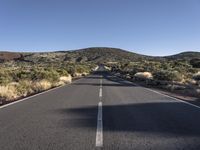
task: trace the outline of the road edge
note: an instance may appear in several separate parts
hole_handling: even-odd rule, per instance
[[[68,86],[78,81],[79,80],[83,79],[84,78],[88,76],[85,76],[77,79],[76,79],[70,83],[56,87],[54,87],[50,89],[43,91],[39,93],[34,94],[20,99],[16,100],[13,101],[8,103],[1,106],[0,105],[0,109],[5,108],[11,105],[13,105],[17,103],[22,102],[28,99],[41,95],[55,90],[63,87]]]
[[[149,88],[142,86],[130,81],[125,79],[112,74],[114,76],[125,81],[127,81],[134,85],[142,88],[155,93],[161,95],[172,99],[186,104],[194,107],[200,109],[200,106],[198,105],[193,104],[188,101],[180,99],[181,98],[178,98],[165,94],[153,89],[153,90]]]

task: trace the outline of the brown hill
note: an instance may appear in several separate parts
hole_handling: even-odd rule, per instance
[[[170,59],[169,60],[185,59],[190,60],[200,58],[200,52],[186,52],[175,55],[163,57],[156,57],[143,55],[128,51],[116,48],[100,47],[92,47],[90,48],[81,49],[77,50],[65,51],[60,51],[50,52],[28,53],[0,52],[0,62],[8,61],[12,60],[17,61],[23,61],[37,63],[58,62],[68,61],[69,62],[82,62],[80,63],[89,62],[94,63],[113,62],[125,62],[143,60],[154,60],[154,61]]]
[[[0,52],[0,62],[8,61],[13,60],[19,60],[23,58],[23,55],[21,53],[7,52]]]

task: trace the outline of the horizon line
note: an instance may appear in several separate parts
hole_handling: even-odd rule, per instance
[[[184,50],[178,53],[175,53],[167,55],[154,55],[144,54],[136,52],[133,51],[135,50],[129,50],[117,47],[112,47],[106,46],[108,47],[102,46],[92,46],[90,47],[81,48],[71,49],[55,50],[40,50],[42,51],[38,50],[40,51],[36,50],[0,50],[0,54],[2,52],[20,53],[46,53],[61,52],[65,52],[72,51],[81,50],[95,48],[107,48],[118,49],[129,52],[141,55],[156,57],[160,57],[171,56],[183,53],[190,52],[197,52],[197,53],[199,52],[200,54],[200,51],[196,50]]]

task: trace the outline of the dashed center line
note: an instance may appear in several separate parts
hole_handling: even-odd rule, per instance
[[[103,106],[102,101],[102,79],[100,79],[100,83],[99,96],[99,100],[100,100],[98,104],[98,109],[97,120],[97,124],[96,139],[96,147],[103,147],[103,123],[102,108],[102,104]]]
[[[99,95],[100,99],[102,96],[102,88],[100,86]]]
[[[102,102],[99,102],[98,105],[98,112],[97,121],[97,125],[96,140],[96,147],[102,147],[103,145],[103,127],[102,112]]]

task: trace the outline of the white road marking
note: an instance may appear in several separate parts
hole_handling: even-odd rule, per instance
[[[196,108],[200,109],[200,106],[195,105],[193,104],[180,99],[167,95],[154,90],[147,88],[145,88],[145,89],[158,94],[172,99],[183,103],[187,104]],[[143,88],[144,88],[144,87],[143,86]]]
[[[102,79],[100,79],[100,84],[99,95],[100,101],[102,97]]]
[[[98,105],[98,111],[97,120],[97,124],[96,139],[96,147],[102,147],[103,145],[103,126],[102,111],[102,102],[99,102]]]
[[[32,95],[32,96],[28,96],[29,97],[23,98],[23,99],[12,102],[4,105],[6,105],[0,106],[0,110],[1,108],[4,108],[9,106],[43,94],[48,93],[48,92],[55,90],[64,86],[56,87],[57,88],[49,89],[50,90],[44,91],[45,92],[37,93],[38,94]],[[64,85],[65,86],[65,85]]]
[[[143,88],[147,90],[155,93],[169,98],[183,103],[194,107],[200,109],[200,106],[195,105],[191,103],[185,101],[171,96],[161,93],[155,90],[153,90],[149,88],[143,87],[139,85],[129,81],[127,82],[129,82],[135,86],[137,86]],[[121,79],[123,79],[115,75],[114,76],[120,79]],[[124,79],[122,80],[126,81],[128,80],[124,80]]]
[[[98,104],[98,109],[97,120],[97,124],[96,139],[96,147],[103,147],[103,124],[102,109],[102,75],[100,81],[99,97],[100,102]]]
[[[99,92],[99,96],[101,99],[102,95],[102,87],[100,87]]]

